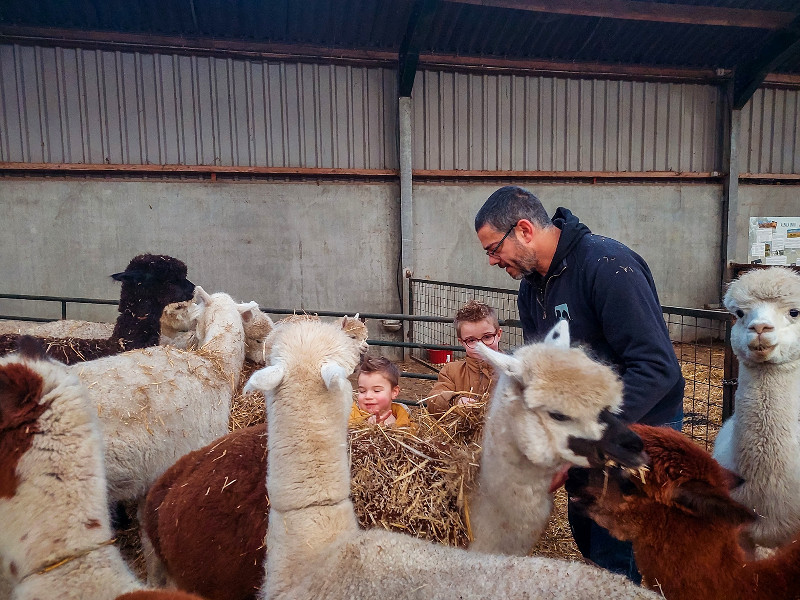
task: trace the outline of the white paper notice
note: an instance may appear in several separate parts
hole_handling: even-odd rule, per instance
[[[786,238],[782,236],[774,236],[771,243],[771,251],[775,252],[776,251],[780,251],[785,249]]]
[[[755,258],[765,258],[765,243],[754,243],[752,245],[750,255]]]
[[[770,265],[787,265],[787,257],[783,255],[781,256],[771,256],[765,258],[765,264]]]
[[[793,248],[800,248],[800,238],[787,238],[785,241],[785,247],[786,249]]]
[[[760,243],[771,242],[773,235],[773,228],[758,228],[756,236],[757,236],[756,242]]]

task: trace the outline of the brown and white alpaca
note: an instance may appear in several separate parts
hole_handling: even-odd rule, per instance
[[[180,459],[150,488],[143,520],[148,534],[172,581],[180,587],[215,600],[246,600],[254,598],[263,577],[264,544],[269,506],[264,486],[267,468],[267,444],[266,425],[262,424],[233,432]],[[537,386],[532,383],[542,373],[533,368],[521,384],[515,379],[523,369],[521,357],[493,357],[514,373],[507,383],[529,390],[527,404],[531,413],[546,417],[545,425],[536,418],[532,423],[522,414],[523,396],[508,389],[502,392],[509,414],[531,430],[515,430],[501,414],[488,424],[518,439],[509,445],[516,453],[507,452],[509,461],[524,462],[522,467],[503,464],[497,451],[490,461],[494,468],[513,472],[513,480],[538,476],[542,481],[524,484],[537,493],[517,494],[521,533],[507,532],[496,540],[507,551],[511,540],[524,547],[538,534],[533,531],[549,515],[551,502],[547,489],[553,474],[566,459],[585,464],[582,454],[603,465],[606,453],[631,466],[638,466],[642,459],[637,449],[641,444],[636,436],[624,429],[597,423],[597,413],[618,404],[621,387],[617,378],[593,363],[577,349],[569,349],[568,332],[564,322],[553,331],[544,344],[523,353],[525,360],[543,360],[555,370],[571,360],[570,378],[585,371],[596,376],[592,390],[574,385],[575,399],[561,404],[566,387],[544,377]],[[529,441],[529,435],[538,433],[551,441],[539,445]],[[598,437],[603,430],[606,434],[600,443],[578,441],[581,436]],[[363,340],[367,332],[357,320],[343,323],[345,331],[361,325]],[[526,457],[536,456],[540,466],[520,457],[520,447],[526,450]],[[568,449],[571,433],[580,455],[573,455]],[[251,518],[253,514],[265,515],[264,520]],[[537,505],[529,508],[524,502],[533,502]],[[586,411],[579,410],[586,400]]]
[[[654,596],[622,577],[585,564],[550,559],[500,556],[462,550],[379,529],[360,530],[350,497],[350,478],[347,449],[347,425],[352,402],[352,388],[347,378],[359,359],[360,350],[340,328],[328,323],[305,321],[277,329],[271,345],[271,365],[253,374],[245,389],[261,389],[266,396],[269,459],[267,479],[270,507],[264,582],[258,598],[267,599],[318,600],[347,598],[374,599],[390,597],[399,600],[458,596],[463,599],[536,597],[585,599],[603,596],[618,598],[649,598]]]
[[[773,548],[797,539],[800,529],[800,275],[782,266],[766,269],[749,271],[730,284],[724,299],[726,308],[738,318],[731,331],[731,345],[739,361],[738,386],[735,395],[735,412],[724,424],[716,439],[713,454],[720,463],[743,477],[745,482],[730,493],[734,499],[757,512],[759,517],[747,531],[746,540],[749,547],[755,545]]]
[[[796,541],[780,548],[770,559],[750,561],[739,543],[742,530],[757,518],[753,512],[732,499],[729,492],[742,484],[741,478],[718,464],[709,454],[681,433],[668,428],[634,425],[630,428],[640,435],[649,458],[649,471],[642,477],[617,469],[573,469],[567,485],[570,500],[619,539],[632,541],[637,565],[647,584],[670,600],[787,600],[800,598],[800,543]]]
[[[31,337],[20,339],[21,353],[0,358],[0,567],[15,600],[30,600],[43,598],[109,600],[120,598],[131,600],[195,600],[199,597],[179,592],[145,590],[126,566],[113,541],[108,519],[101,436],[95,410],[87,398],[86,387],[61,364],[47,358],[42,347]]]

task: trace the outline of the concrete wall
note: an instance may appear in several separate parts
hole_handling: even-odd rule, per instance
[[[400,306],[394,275],[400,246],[395,232],[399,230],[399,193],[395,184],[316,185],[307,183],[222,183],[76,180],[5,180],[0,183],[0,209],[3,215],[4,249],[0,256],[0,292],[116,299],[120,288],[107,275],[123,270],[133,255],[145,252],[170,254],[187,262],[189,279],[210,291],[224,290],[240,300],[256,300],[263,306],[367,312],[399,312]],[[0,313],[7,314],[21,303],[0,300]],[[83,312],[104,317],[109,311],[95,308]]]
[[[540,198],[551,215],[559,205],[567,207],[594,231],[621,241],[643,256],[653,272],[662,304],[693,307],[719,301],[719,278],[721,210],[721,187],[714,185],[687,184],[677,185],[609,185],[520,183]],[[489,267],[487,258],[474,233],[474,215],[487,198],[499,185],[470,185],[418,184],[414,186],[414,202],[416,277],[515,289],[518,285],[501,269]]]
[[[0,255],[0,292],[116,299],[120,288],[107,276],[123,269],[132,256],[144,252],[165,253],[181,258],[189,265],[189,278],[211,291],[224,290],[242,300],[256,300],[265,307],[372,312],[399,312],[400,306],[395,279],[399,249],[399,189],[395,183],[262,183],[4,179],[0,185],[0,209],[3,215],[4,250]],[[662,304],[693,307],[719,302],[719,244],[721,216],[721,188],[711,184],[652,185],[522,183],[539,196],[550,213],[558,206],[567,206],[594,231],[618,239],[642,255],[653,271]],[[473,231],[474,213],[499,185],[418,183],[414,185],[414,231],[415,277],[513,289],[518,285],[500,269],[490,267]],[[744,241],[738,261],[745,262],[749,216],[796,215],[798,187],[744,185],[740,187],[740,208],[735,234]],[[0,314],[21,314],[58,318],[57,304],[37,312],[26,302],[0,300]],[[113,307],[69,307],[69,317],[111,321],[116,316]]]

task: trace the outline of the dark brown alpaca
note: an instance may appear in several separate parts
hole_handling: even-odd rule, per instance
[[[741,478],[721,466],[706,452],[685,436],[671,429],[634,425],[630,428],[639,435],[650,458],[649,470],[642,479],[618,469],[572,469],[567,487],[570,499],[619,539],[632,541],[636,562],[647,584],[670,600],[776,600],[800,598],[800,543],[794,542],[782,548],[771,558],[758,561],[750,560],[738,542],[741,529],[756,520],[756,513],[730,499],[729,490],[742,483]]]
[[[159,319],[166,305],[191,299],[195,286],[186,278],[187,266],[180,260],[164,255],[143,254],[132,259],[125,271],[111,275],[112,279],[122,282],[119,307],[120,313],[111,337],[102,339],[56,338],[40,338],[49,356],[66,364],[90,360],[119,353],[124,351],[158,345],[160,329]],[[0,339],[0,356],[15,351],[20,334],[1,334]]]

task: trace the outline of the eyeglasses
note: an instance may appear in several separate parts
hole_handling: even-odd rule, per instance
[[[498,334],[497,330],[496,332],[482,336],[480,339],[474,338],[459,339],[464,345],[471,349],[475,347],[479,341],[488,346],[493,343]]]
[[[491,248],[486,251],[487,256],[496,257],[498,251],[506,239],[512,231],[516,227],[515,223],[496,244]]]

